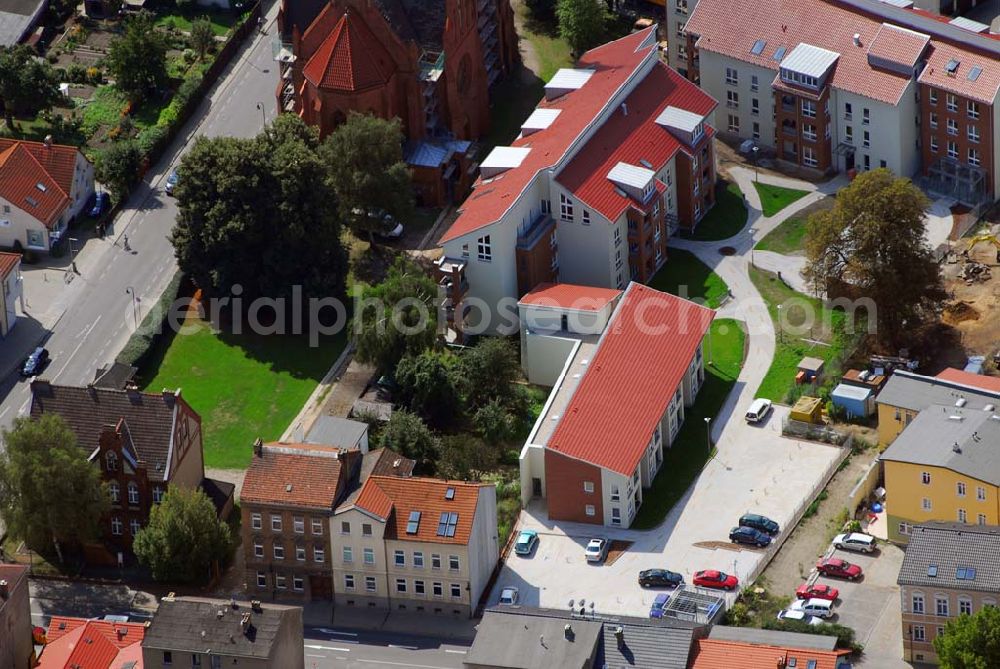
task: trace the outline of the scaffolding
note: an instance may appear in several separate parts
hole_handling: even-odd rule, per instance
[[[976,208],[989,200],[987,173],[983,168],[961,163],[953,158],[941,157],[933,162],[928,169],[928,173],[919,180],[920,185],[926,190],[937,195],[951,198]]]

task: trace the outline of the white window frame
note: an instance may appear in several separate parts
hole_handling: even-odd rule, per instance
[[[304,534],[305,530],[305,526],[304,517],[298,516],[293,516],[293,532],[297,534]]]
[[[313,535],[322,536],[323,534],[323,523],[322,519],[316,518],[311,518],[311,531]]]
[[[562,193],[560,193],[560,218],[565,221],[570,221],[574,220],[574,205],[573,201]]]
[[[816,118],[817,112],[816,105],[814,101],[802,99],[801,104],[801,113],[803,117],[810,118]]]
[[[595,489],[593,481],[583,481],[583,488],[584,492],[589,494],[593,494]]]
[[[967,103],[967,114],[968,118],[973,119],[978,119],[980,115],[978,103],[974,101],[969,100]]]
[[[257,530],[262,530],[262,513],[251,513],[251,525],[252,529]]]
[[[345,590],[349,590],[353,591],[355,588],[355,579],[353,574],[344,574],[344,584]]]
[[[592,517],[596,515],[596,510],[594,505],[590,504],[585,504],[585,513],[588,517]]]
[[[367,565],[375,565],[374,548],[363,548],[363,563]]]
[[[343,546],[342,549],[342,561],[349,564],[353,562],[353,548],[350,546]]]
[[[725,74],[726,84],[734,86],[738,85],[738,81],[739,77],[737,68],[726,67]]]
[[[981,139],[980,132],[978,126],[970,123],[967,127],[967,139],[971,142],[979,144]]]
[[[295,553],[297,562],[298,561],[304,562],[306,559],[306,555],[305,546],[296,544],[295,549]]]
[[[958,481],[956,484],[956,492],[957,496],[963,498],[966,496],[967,488],[966,484],[962,481]]]
[[[272,555],[274,560],[284,560],[284,546],[279,542],[275,542],[272,547]]]
[[[129,482],[127,485],[127,489],[128,503],[131,506],[136,506],[140,504],[139,495],[139,489],[137,484],[133,482]]]
[[[255,558],[264,559],[264,546],[263,541],[255,540],[253,545]]]
[[[398,549],[394,551],[394,556],[393,565],[397,567],[406,567],[405,556],[405,552]]]
[[[916,614],[924,614],[926,609],[925,604],[925,599],[923,593],[919,592],[914,592],[911,596],[911,613]]]
[[[275,514],[271,514],[271,530],[274,532],[282,532],[282,519],[281,515]]]
[[[921,506],[922,510],[927,511],[931,511],[933,507],[931,498],[924,497],[921,502]]]
[[[449,555],[449,571],[460,571],[460,561],[459,556],[455,555]]]
[[[946,96],[946,107],[948,111],[953,112],[957,112],[958,109],[957,98],[954,94],[948,93]]]
[[[950,601],[948,597],[941,595],[935,595],[935,615],[939,617],[950,617]]]
[[[377,582],[375,576],[365,576],[365,588],[366,592],[377,592]]]
[[[316,563],[325,563],[325,548],[320,546],[313,546],[313,561]]]
[[[486,262],[492,262],[492,252],[491,235],[486,235],[477,239],[477,257],[479,261]]]

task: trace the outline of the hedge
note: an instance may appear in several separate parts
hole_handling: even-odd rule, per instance
[[[163,293],[147,314],[136,331],[131,336],[117,357],[115,361],[128,365],[136,365],[155,345],[162,333],[172,306],[178,296],[184,277],[183,273],[178,269]]]
[[[825,623],[814,625],[803,621],[787,620],[780,621],[774,620],[768,620],[763,623],[763,629],[831,636],[837,637],[837,647],[849,649],[856,653],[860,653],[864,648],[855,641],[855,631],[851,628],[844,625],[833,623]]]

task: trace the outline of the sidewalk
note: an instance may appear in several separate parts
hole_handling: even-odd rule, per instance
[[[304,621],[307,625],[316,626],[332,625],[339,629],[373,630],[403,634],[471,642],[474,638],[479,619],[460,618],[451,616],[412,612],[388,611],[384,609],[375,609],[351,607],[339,607],[335,609],[331,602],[324,606],[329,615],[324,622],[317,623],[312,620],[323,620],[324,613],[317,608],[317,603],[311,603],[304,612]]]

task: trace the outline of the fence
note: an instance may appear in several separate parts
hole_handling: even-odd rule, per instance
[[[852,440],[850,436],[827,426],[808,423],[785,417],[782,422],[782,435],[802,439],[830,444],[838,446],[845,446],[849,448]]]
[[[848,508],[852,516],[860,503],[869,497],[877,485],[880,478],[881,469],[880,466],[880,460],[876,458],[862,476],[848,495]]]

